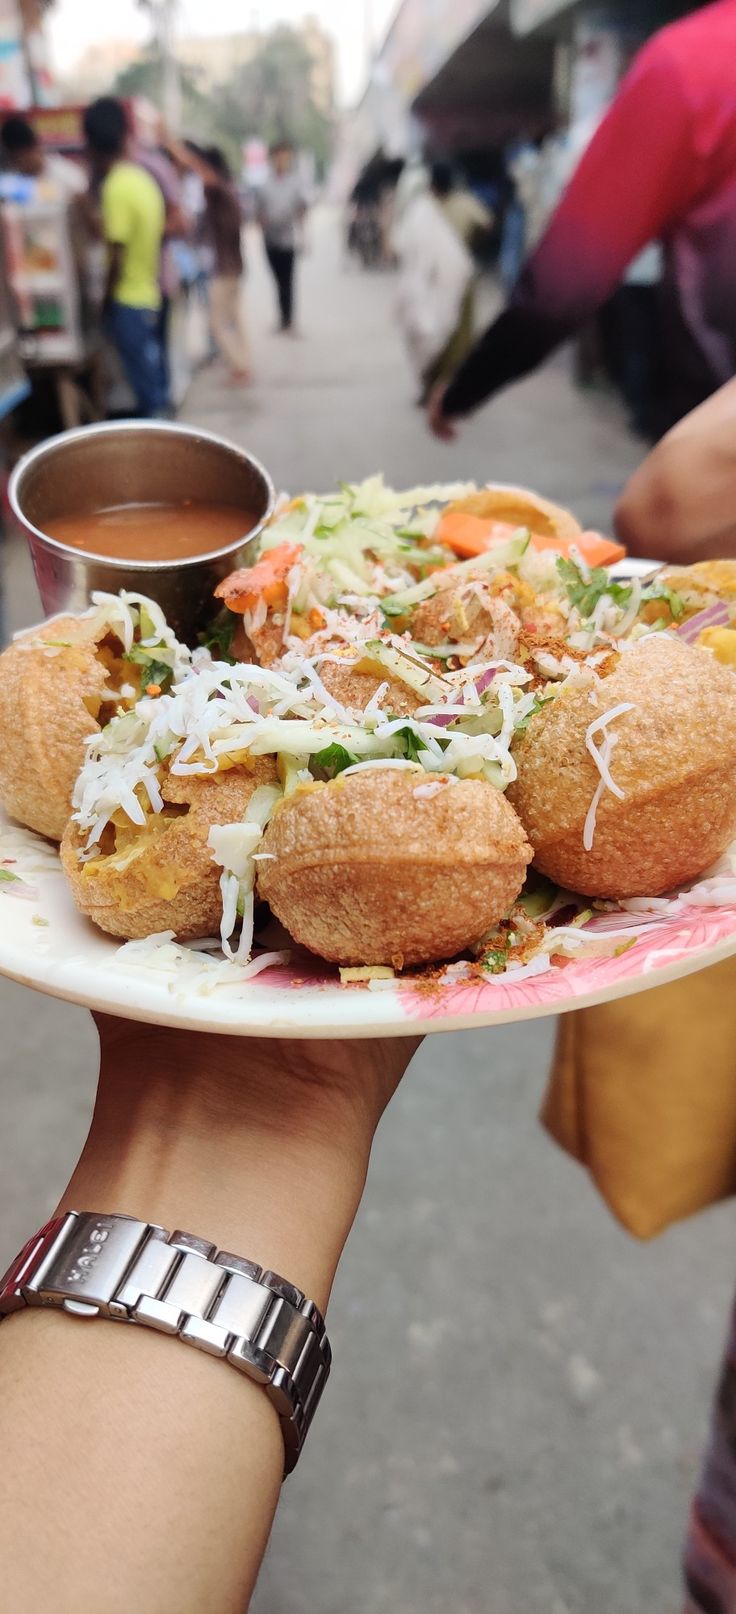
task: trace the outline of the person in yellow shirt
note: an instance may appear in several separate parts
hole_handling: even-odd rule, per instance
[[[165,360],[161,341],[159,313],[161,298],[159,279],[161,248],[165,225],[165,202],[158,184],[144,168],[127,158],[128,126],[123,103],[111,97],[101,97],[84,111],[84,130],[93,177],[99,184],[102,231],[108,250],[108,272],[104,304],[105,324],[136,398],[139,411],[144,417],[167,418],[170,412]]]

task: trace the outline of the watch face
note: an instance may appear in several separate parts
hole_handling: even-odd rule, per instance
[[[20,1308],[25,1304],[19,1291],[21,1286],[38,1267],[50,1250],[64,1223],[66,1217],[60,1216],[51,1220],[32,1237],[18,1254],[7,1271],[0,1280],[0,1315]]]

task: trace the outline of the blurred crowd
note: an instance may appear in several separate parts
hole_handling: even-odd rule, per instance
[[[611,105],[571,127],[462,160],[389,161],[380,153],[365,166],[351,195],[347,232],[348,251],[368,267],[399,265],[399,316],[434,431],[445,439],[455,434],[458,420],[544,361],[561,342],[575,339],[577,380],[588,386],[606,378],[621,390],[634,432],[654,442],[736,373],[736,311],[732,283],[736,230],[736,105],[733,94],[736,7],[732,0],[718,0],[655,34],[634,59]],[[472,289],[479,269],[494,265],[508,304],[477,342]]]
[[[144,143],[134,132],[125,103],[107,95],[92,102],[83,113],[85,160],[76,161],[45,148],[30,121],[19,115],[8,115],[0,130],[3,200],[22,204],[38,194],[70,209],[88,268],[96,245],[100,252],[96,303],[102,334],[117,356],[140,416],[163,419],[172,415],[171,314],[175,297],[199,298],[206,307],[212,352],[223,360],[230,383],[244,386],[251,378],[244,295],[243,225],[247,217],[258,221],[273,279],[279,332],[295,334],[295,264],[307,211],[307,193],[289,140],[272,144],[267,171],[255,192],[240,187],[222,148],[175,138],[161,125],[156,143]]]

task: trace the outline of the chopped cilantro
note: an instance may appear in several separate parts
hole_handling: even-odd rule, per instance
[[[326,748],[312,756],[312,769],[317,771],[318,775],[331,779],[335,778],[347,768],[358,762],[359,758],[344,747],[337,743],[333,743]]]
[[[542,697],[536,696],[525,716],[521,718],[515,726],[515,732],[518,734],[524,733],[532,720],[554,697]]]
[[[232,645],[239,619],[235,614],[226,609],[215,618],[206,630],[199,635],[199,643],[211,652],[215,659],[235,664],[235,659],[232,654]]]
[[[557,559],[557,570],[571,603],[585,620],[591,617],[603,596],[609,596],[613,603],[623,610],[629,605],[632,595],[632,584],[613,581],[605,568],[592,568],[587,581],[579,566],[572,560],[561,557]]]
[[[509,957],[509,950],[493,949],[484,955],[482,962],[483,968],[492,974],[498,974],[503,973],[507,965]]]
[[[395,737],[401,741],[403,745],[406,759],[412,762],[417,762],[422,751],[426,751],[426,744],[409,725],[397,731]]]

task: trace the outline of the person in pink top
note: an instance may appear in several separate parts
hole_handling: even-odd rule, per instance
[[[523,270],[506,308],[482,336],[446,388],[436,389],[429,403],[429,425],[440,438],[454,437],[457,418],[470,413],[502,388],[538,367],[557,346],[574,335],[613,294],[629,265],[652,240],[662,241],[666,265],[660,312],[664,361],[661,430],[665,430],[736,374],[736,302],[733,267],[736,262],[736,0],[718,0],[657,33],[639,53],[616,98],[585,153],[539,245]]]

